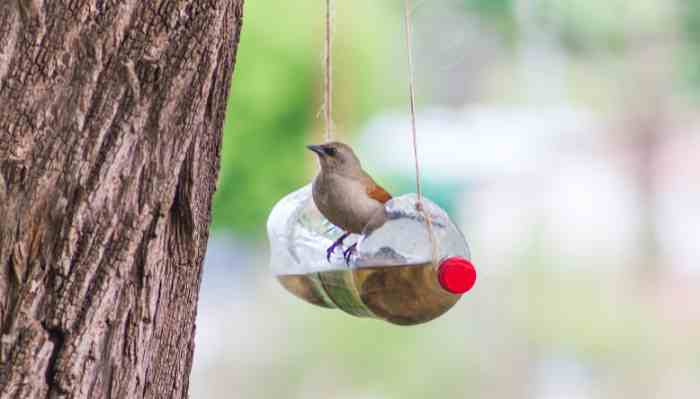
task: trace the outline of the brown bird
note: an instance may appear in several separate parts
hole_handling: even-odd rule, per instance
[[[342,245],[344,239],[352,233],[359,234],[366,228],[375,229],[381,226],[385,222],[384,204],[392,198],[389,194],[370,177],[363,169],[359,160],[350,146],[339,142],[331,142],[320,145],[308,145],[309,149],[317,154],[321,168],[312,185],[312,193],[314,202],[321,213],[332,223],[346,232],[327,249],[327,260],[330,261],[330,257],[337,247]],[[348,264],[357,244],[353,244],[343,254],[345,259]]]

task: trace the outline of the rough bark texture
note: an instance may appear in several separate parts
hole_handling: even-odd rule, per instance
[[[0,0],[0,331],[2,335],[0,357],[0,398],[186,398],[192,359],[196,305],[210,219],[210,204],[216,181],[224,113],[241,25],[243,0]]]

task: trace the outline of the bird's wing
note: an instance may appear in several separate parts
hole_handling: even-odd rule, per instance
[[[366,192],[369,197],[383,204],[389,201],[393,197],[389,193],[376,183],[370,178],[370,180],[366,186]]]

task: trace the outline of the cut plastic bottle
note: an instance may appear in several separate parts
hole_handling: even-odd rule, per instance
[[[328,308],[337,308],[354,316],[375,318],[401,325],[414,325],[432,320],[447,312],[476,282],[476,272],[470,260],[469,248],[462,234],[442,209],[428,199],[423,198],[423,208],[430,216],[436,248],[434,253],[424,212],[418,211],[416,194],[410,194],[394,198],[385,204],[384,212],[376,214],[362,235],[350,235],[344,242],[344,249],[357,241],[357,249],[347,264],[339,247],[328,262],[325,252],[344,232],[326,220],[316,207],[311,196],[311,186],[307,185],[283,198],[274,208],[268,220],[268,232],[271,245],[271,267],[281,284],[291,293],[312,304]]]

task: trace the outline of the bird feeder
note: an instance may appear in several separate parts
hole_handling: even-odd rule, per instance
[[[311,185],[307,185],[283,198],[272,210],[267,226],[271,248],[271,267],[280,282],[289,292],[312,304],[327,308],[337,308],[354,316],[375,318],[399,325],[412,325],[427,322],[441,316],[459,301],[462,295],[472,288],[476,279],[476,272],[470,260],[469,248],[462,234],[441,208],[427,199],[422,199],[423,212],[418,210],[418,199],[414,193],[390,199],[385,205],[382,223],[369,222],[368,226],[381,225],[373,230],[365,229],[364,234],[348,236],[346,246],[357,242],[356,253],[347,261],[339,250],[328,259],[326,249],[345,232],[329,222],[316,207],[312,198]],[[431,236],[425,214],[429,215],[435,248]]]

